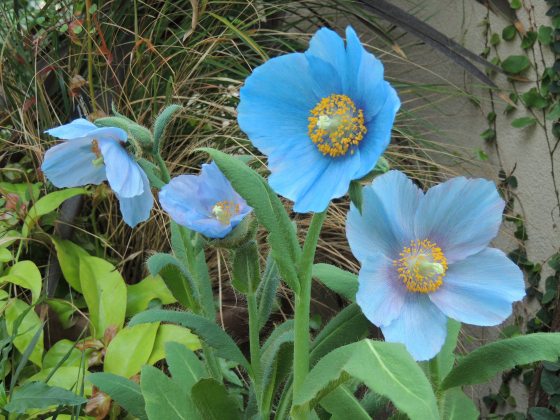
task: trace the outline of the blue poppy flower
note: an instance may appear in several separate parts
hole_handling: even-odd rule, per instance
[[[380,327],[387,341],[404,343],[416,360],[429,360],[440,351],[447,333],[447,317],[466,323],[481,326],[491,326],[499,324],[511,314],[513,302],[521,300],[525,293],[523,275],[519,268],[500,250],[488,247],[489,243],[498,233],[505,203],[500,197],[493,182],[481,179],[455,178],[429,189],[425,194],[401,172],[391,171],[379,177],[370,185],[364,188],[362,214],[353,206],[349,211],[346,228],[347,237],[353,253],[360,262],[359,285],[356,300],[369,320]]]
[[[106,180],[118,198],[123,219],[129,226],[134,227],[139,223],[148,219],[153,203],[153,198],[147,176],[123,145],[127,140],[127,133],[120,128],[110,127],[99,128],[92,123],[84,119],[77,119],[68,124],[47,130],[46,133],[65,141],[53,147],[47,151],[41,168],[47,179],[58,188],[73,187],[91,184],[97,185]]]
[[[294,202],[294,211],[302,213],[324,211],[331,199],[345,195],[351,181],[363,177],[370,172],[390,142],[391,130],[400,102],[396,92],[384,78],[383,64],[363,48],[354,30],[349,26],[346,31],[346,43],[334,32],[325,28],[319,30],[311,39],[309,49],[304,53],[292,53],[271,59],[254,70],[241,90],[238,111],[238,122],[253,144],[268,157],[269,183],[273,190]]]
[[[229,181],[222,173],[214,162],[210,164],[203,164],[199,175],[182,175],[174,178],[160,190],[159,197],[161,206],[171,217],[178,224],[200,233],[209,238],[223,238],[233,230],[252,210],[245,201],[233,188]]]

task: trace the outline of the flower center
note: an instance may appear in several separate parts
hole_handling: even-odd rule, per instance
[[[92,141],[91,151],[96,155],[96,157],[92,162],[95,167],[100,166],[104,164],[104,160],[99,147],[98,141],[94,138]]]
[[[310,113],[309,120],[308,130],[310,138],[323,155],[328,155],[332,157],[345,156],[349,151],[352,155],[356,147],[362,140],[367,130],[364,124],[364,118],[362,109],[357,109],[353,101],[347,95],[333,94],[321,100]]]
[[[212,213],[217,220],[224,225],[228,225],[230,222],[232,217],[240,213],[240,205],[235,203],[232,201],[220,201],[215,204],[212,208]]]
[[[409,291],[413,292],[428,293],[436,291],[443,283],[443,278],[448,268],[446,259],[441,249],[435,244],[426,239],[421,241],[420,240],[412,241],[409,247],[404,247],[400,255],[401,258],[393,261],[393,265],[397,267],[398,274]]]

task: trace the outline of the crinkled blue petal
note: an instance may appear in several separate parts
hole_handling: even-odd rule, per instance
[[[193,175],[180,175],[172,179],[168,184],[161,188],[159,195],[159,200],[162,207],[171,217],[174,221],[181,225],[186,226],[190,217],[210,217],[206,206],[201,205],[200,200],[197,200],[198,194],[198,189],[197,176]]]
[[[482,179],[467,179],[463,177],[457,177],[431,188],[425,195],[419,206],[415,218],[415,228],[418,239],[428,239],[438,245],[443,251],[448,262],[458,261],[475,254],[486,248],[491,240],[497,235],[502,219],[502,214],[505,204],[503,200],[499,195],[495,183]]]
[[[400,315],[400,316],[388,325],[380,326],[386,341],[391,342],[403,343],[416,361],[423,361],[431,359],[440,351],[445,341],[447,333],[447,318],[430,300],[426,294],[414,293],[408,293]]]
[[[416,185],[402,173],[397,171],[391,171],[376,178],[372,184],[363,188],[363,197],[362,214],[352,205],[348,215],[346,226],[346,234],[353,254],[362,263],[371,255],[379,252],[391,259],[395,259],[406,245],[414,238],[414,214],[423,194]]]
[[[97,156],[91,151],[91,141],[88,139],[82,139],[70,142],[64,142],[54,146],[46,152],[41,169],[49,181],[58,188],[75,187],[89,184],[93,184],[97,185],[106,180],[105,167],[103,164],[95,166],[93,163]]]
[[[121,197],[125,198],[134,197],[142,194],[144,190],[143,181],[143,171],[121,143],[113,139],[104,137],[97,140],[105,163],[107,178],[112,190]]]
[[[432,302],[446,315],[461,322],[481,326],[491,326],[500,324],[511,314],[513,302],[523,299],[525,292],[525,287],[522,271],[499,249],[488,248],[451,265],[443,279],[443,284],[439,289],[429,295]]]
[[[384,82],[382,83],[387,86],[386,95],[386,100],[384,104],[374,117],[366,124],[367,132],[364,137],[359,146],[361,154],[361,165],[356,177],[358,179],[363,177],[373,170],[378,160],[385,151],[389,144],[391,139],[391,132],[396,114],[400,106],[400,101],[394,89],[388,83]]]
[[[143,185],[143,192],[139,195],[131,197],[123,197],[118,194],[116,194],[119,201],[121,213],[126,224],[127,224],[131,227],[135,227],[139,223],[148,220],[153,204],[153,196],[150,187],[149,181],[143,170],[140,173]]]
[[[87,120],[82,118],[79,118],[67,124],[47,130],[44,132],[52,136],[60,139],[69,140],[80,139],[86,137],[93,130],[98,129],[95,125]]]
[[[382,254],[378,253],[369,256],[363,263],[359,273],[359,287],[356,296],[356,301],[364,314],[372,323],[378,326],[382,326],[387,325],[400,316],[406,297],[407,291],[404,285],[398,278],[394,267],[391,260]]]
[[[88,133],[88,137],[96,139],[108,139],[112,140],[116,142],[126,143],[128,139],[128,135],[123,129],[116,127],[101,127],[91,131]]]
[[[245,202],[235,191],[229,181],[213,161],[209,164],[203,164],[199,176],[195,177],[198,188],[197,201],[201,206],[199,211],[205,212],[211,216],[212,208],[220,201],[231,201],[238,203]]]
[[[336,91],[330,93],[340,93],[346,89],[348,76],[347,75],[346,52],[343,39],[335,32],[327,28],[320,28],[311,39],[308,50],[305,53],[313,70],[313,64],[322,61],[328,63],[333,73],[321,77],[317,72],[312,75],[322,83],[329,83],[336,82]],[[313,56],[320,60],[312,60]]]

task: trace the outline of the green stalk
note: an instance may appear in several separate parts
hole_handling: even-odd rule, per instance
[[[310,308],[312,276],[311,277],[313,263],[317,244],[322,225],[326,216],[326,211],[314,214],[305,241],[298,274],[300,283],[300,290],[295,299],[294,366],[293,401],[295,401],[297,396],[302,390],[303,383],[309,371],[309,359],[310,337],[309,330]],[[305,419],[308,417],[307,413],[303,413],[293,417],[296,419]]]
[[[250,355],[251,361],[252,373],[256,396],[259,407],[262,408],[262,385],[261,380],[262,372],[260,360],[260,345],[259,322],[259,312],[255,293],[251,291],[247,295],[247,299],[249,322]]]

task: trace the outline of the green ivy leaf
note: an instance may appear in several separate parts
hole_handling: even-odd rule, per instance
[[[552,43],[553,39],[553,28],[548,26],[540,26],[539,28],[538,35],[538,39],[541,44],[545,45],[549,45]]]
[[[517,10],[521,8],[522,6],[522,1],[520,0],[510,0],[510,5],[512,9]]]
[[[534,126],[537,122],[535,118],[531,117],[519,117],[521,118],[514,119],[511,124],[514,128],[524,128],[532,126]]]
[[[513,55],[506,58],[501,64],[502,68],[506,73],[511,74],[518,74],[524,71],[530,67],[530,61],[526,56],[522,55]]]
[[[506,41],[510,41],[514,39],[517,33],[517,31],[514,25],[509,25],[504,28],[502,32],[502,38]]]
[[[496,137],[496,133],[494,129],[490,128],[489,128],[482,132],[481,134],[481,138],[486,141],[490,142],[494,141]]]

